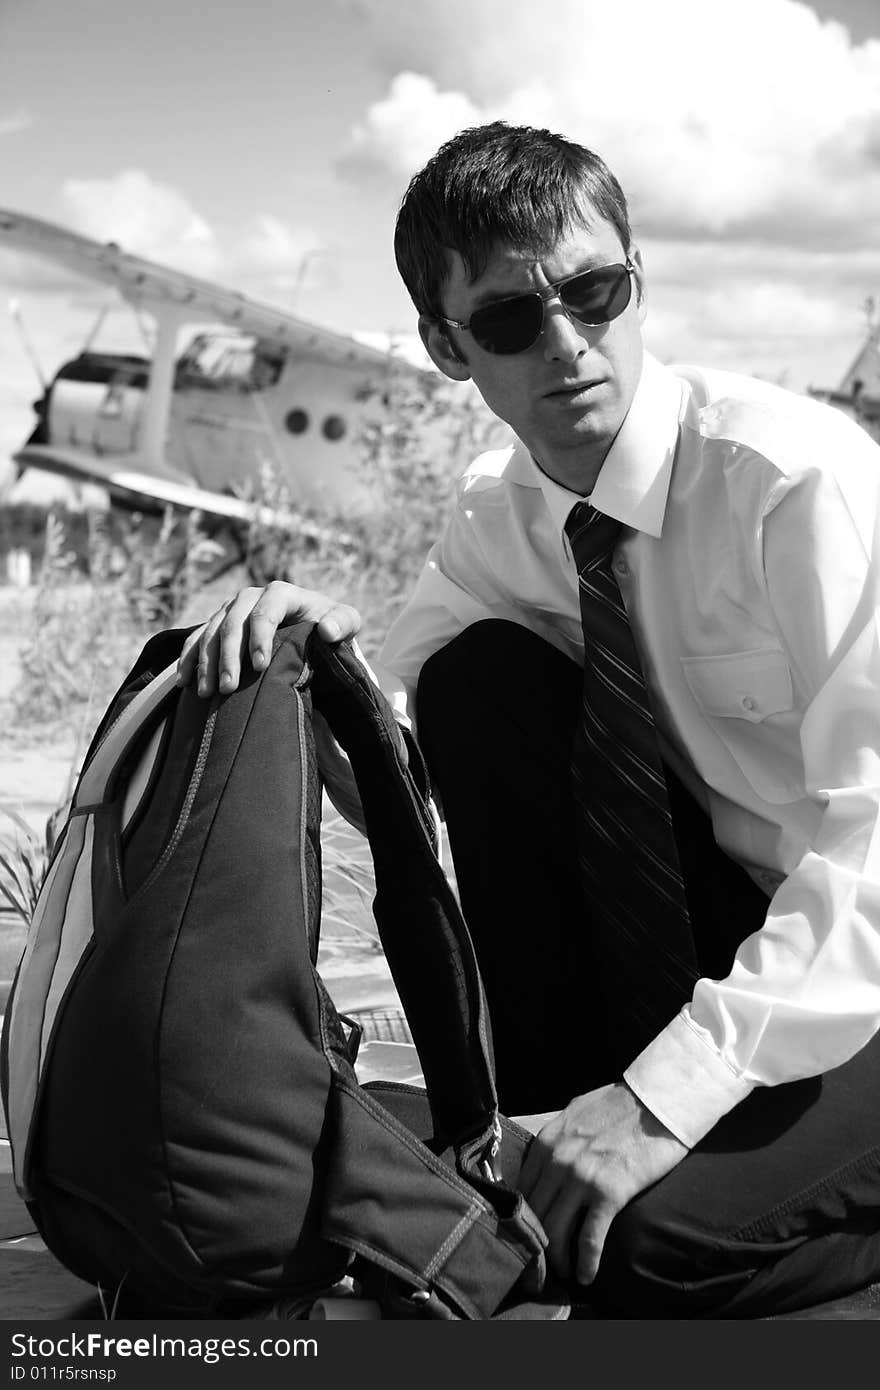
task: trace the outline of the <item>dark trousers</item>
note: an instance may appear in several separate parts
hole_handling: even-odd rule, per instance
[[[616,1079],[633,1055],[615,1022],[613,983],[602,979],[592,957],[589,908],[579,882],[570,781],[571,744],[580,706],[581,672],[568,658],[519,625],[494,620],[473,625],[425,664],[417,691],[419,739],[444,807],[462,907],[473,937],[488,997],[501,1108],[510,1115],[562,1108],[574,1096]],[[880,1275],[880,1034],[852,1060],[824,1076],[755,1091],[717,1124],[672,1173],[626,1206],[611,1228],[591,1297],[604,1314],[629,1317],[750,1317],[793,1310],[860,1288]],[[679,783],[669,777],[670,797],[701,973],[717,979],[727,973],[738,943],[763,923],[768,899],[716,845],[708,818]]]

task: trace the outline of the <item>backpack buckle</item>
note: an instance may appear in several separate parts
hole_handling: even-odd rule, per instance
[[[492,1182],[500,1183],[504,1180],[497,1157],[500,1149],[503,1134],[500,1119],[496,1113],[493,1118],[492,1131],[491,1137],[478,1164],[479,1169],[483,1177]]]
[[[348,1016],[339,1013],[338,1018],[349,1029],[346,1044],[350,1064],[354,1066],[363,1036],[363,1027],[360,1023]]]

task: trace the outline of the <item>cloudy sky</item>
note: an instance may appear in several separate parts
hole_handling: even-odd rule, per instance
[[[880,296],[880,4],[875,0],[630,0],[618,6],[581,0],[358,0],[0,0],[0,203],[236,287],[343,332],[412,333],[413,312],[394,268],[391,245],[395,208],[409,176],[457,128],[498,117],[552,127],[598,150],[626,188],[651,287],[648,346],[662,358],[712,363],[783,379],[794,389],[836,382],[861,341],[866,296]],[[65,281],[36,262],[0,252],[0,465],[28,431],[36,380],[7,307],[16,300],[28,334],[47,372],[78,350],[108,292]],[[122,311],[107,319],[98,345],[138,347],[137,327]]]

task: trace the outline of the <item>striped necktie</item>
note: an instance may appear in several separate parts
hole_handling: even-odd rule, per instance
[[[573,748],[573,781],[581,875],[590,909],[603,990],[623,1028],[620,1044],[633,1058],[691,997],[699,973],[652,710],[628,618],[612,567],[613,550],[622,525],[583,502],[575,507],[565,524],[577,570],[585,652],[582,710]]]

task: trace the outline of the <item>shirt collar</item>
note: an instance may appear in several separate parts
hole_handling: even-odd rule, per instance
[[[660,538],[684,400],[683,383],[649,354],[645,354],[642,372],[631,406],[606,458],[589,501],[594,507],[631,528]],[[540,487],[554,522],[561,532],[574,505],[585,499],[544,475],[524,445],[518,443],[504,473],[512,481]]]

